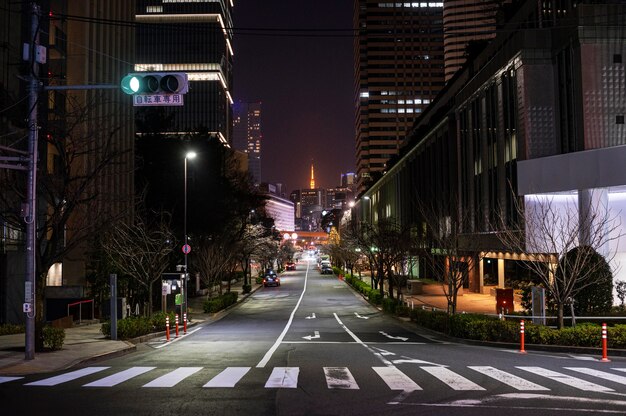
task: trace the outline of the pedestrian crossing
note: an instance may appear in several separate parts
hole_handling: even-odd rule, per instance
[[[442,388],[457,391],[484,391],[496,388],[508,388],[517,391],[548,391],[565,386],[576,391],[600,393],[626,392],[626,376],[618,373],[626,373],[626,368],[605,368],[601,370],[588,367],[564,367],[558,371],[536,366],[515,366],[507,371],[490,366],[468,366],[455,369],[440,365],[407,366],[403,371],[394,365],[371,367],[371,374],[367,376],[368,368],[356,372],[363,379],[359,381],[348,367],[322,367],[320,371],[328,389],[359,390],[366,384],[379,383],[392,391],[411,392],[433,390]],[[74,381],[84,388],[111,388],[136,379],[141,388],[171,388],[188,379],[187,387],[193,387],[194,383],[200,388],[235,388],[247,377],[254,373],[252,380],[259,381],[259,374],[266,374],[266,370],[249,367],[227,367],[215,375],[206,375],[207,371],[214,372],[203,367],[182,367],[166,370],[151,366],[139,366],[121,369],[104,366],[96,366],[84,368],[22,384],[31,387],[53,387]],[[300,367],[274,367],[262,386],[267,389],[294,389],[302,386]],[[0,385],[27,381],[23,377],[0,377]]]

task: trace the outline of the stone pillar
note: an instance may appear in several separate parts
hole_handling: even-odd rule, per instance
[[[497,263],[498,267],[497,266],[498,272],[498,288],[505,288],[505,276],[504,259],[497,259]]]

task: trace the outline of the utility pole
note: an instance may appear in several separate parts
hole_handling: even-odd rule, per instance
[[[29,48],[29,64],[28,85],[29,103],[28,126],[29,131],[28,138],[28,155],[29,153],[26,208],[24,214],[24,220],[26,224],[26,250],[25,301],[23,309],[25,314],[25,360],[34,360],[35,350],[36,282],[35,276],[36,270],[36,219],[37,215],[36,200],[37,167],[38,151],[38,103],[40,88],[40,83],[38,78],[39,68],[37,57],[39,46],[39,33],[40,7],[34,1],[31,6],[31,32]]]

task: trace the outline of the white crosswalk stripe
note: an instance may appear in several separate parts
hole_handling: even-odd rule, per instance
[[[517,368],[530,372],[577,389],[585,391],[600,392],[610,392],[614,391],[613,389],[606,387],[564,374],[539,367],[528,367],[518,366]]]
[[[458,374],[444,367],[419,367],[423,370],[427,372],[446,384],[454,390],[465,391],[478,391],[485,390],[484,388]]]
[[[0,384],[9,382],[17,380],[24,378],[25,377],[0,377]]]
[[[344,367],[323,367],[327,384],[329,389],[359,389],[358,385],[348,368]]]
[[[49,378],[26,384],[28,386],[54,386],[83,377],[89,375],[108,369],[110,367],[88,367],[82,369]]]
[[[115,386],[121,383],[137,376],[143,374],[156,368],[157,367],[133,367],[126,370],[117,373],[99,380],[86,384],[82,387],[110,387]]]
[[[546,391],[550,389],[534,383],[517,376],[489,366],[469,366],[468,368],[472,369],[494,379],[510,386],[517,390],[526,391]]]
[[[299,367],[275,367],[265,385],[265,388],[297,388],[298,377],[299,373]]]
[[[228,367],[202,387],[209,388],[223,388],[234,387],[240,379],[247,374],[251,367]]]
[[[542,377],[547,382],[557,383],[588,392],[616,392],[611,386],[605,386],[563,373],[536,366],[519,366],[514,368]],[[444,383],[448,388],[458,391],[485,391],[485,387],[478,384],[484,377],[477,376],[467,378],[452,370],[443,366],[434,366],[422,365],[417,368]],[[469,370],[479,373],[518,391],[547,391],[552,390],[543,382],[535,382],[491,366],[466,366]],[[396,366],[370,367],[381,379],[390,391],[412,392],[425,390],[420,385]],[[333,389],[359,390],[361,387],[348,367],[322,367],[327,387]],[[205,367],[179,367],[142,385],[147,388],[172,388],[187,378],[201,371]],[[298,388],[300,367],[274,367],[266,381],[265,388]],[[251,371],[252,367],[227,367],[201,387],[208,388],[235,388],[242,379]],[[156,369],[156,367],[131,367],[83,385],[83,387],[112,387]],[[111,367],[88,367],[24,384],[28,386],[54,386],[104,371]],[[626,386],[626,376],[585,367],[563,367],[563,371],[572,371],[601,380]],[[14,382],[25,377],[0,377],[0,384]],[[427,383],[427,390],[439,388],[437,384]],[[612,371],[626,373],[626,368],[611,368]]]
[[[422,390],[422,388],[405,374],[396,367],[372,367],[375,372],[379,375],[388,386],[392,390],[409,391],[413,391]]]
[[[148,388],[161,388],[172,387],[174,386],[186,378],[194,374],[202,369],[202,367],[181,367],[162,376],[142,386]]]
[[[593,369],[580,367],[565,367],[565,369],[578,372],[583,374],[587,374],[596,377],[606,380],[615,382],[626,386],[626,377],[605,372]]]

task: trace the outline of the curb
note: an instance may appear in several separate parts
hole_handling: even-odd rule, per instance
[[[415,328],[446,340],[461,344],[511,349],[519,349],[519,343],[510,343],[490,341],[485,341],[457,338],[422,326],[406,318],[383,312],[381,308],[376,305],[371,304],[363,294],[355,290],[352,286],[345,282],[347,287],[349,287],[353,293],[359,297],[363,298],[368,304],[400,322],[409,330],[414,330]],[[571,353],[589,355],[602,355],[602,348],[588,347],[582,347],[555,345],[531,344],[525,343],[525,350],[553,352],[562,353]],[[608,348],[608,356],[626,357],[626,349],[612,349]]]

